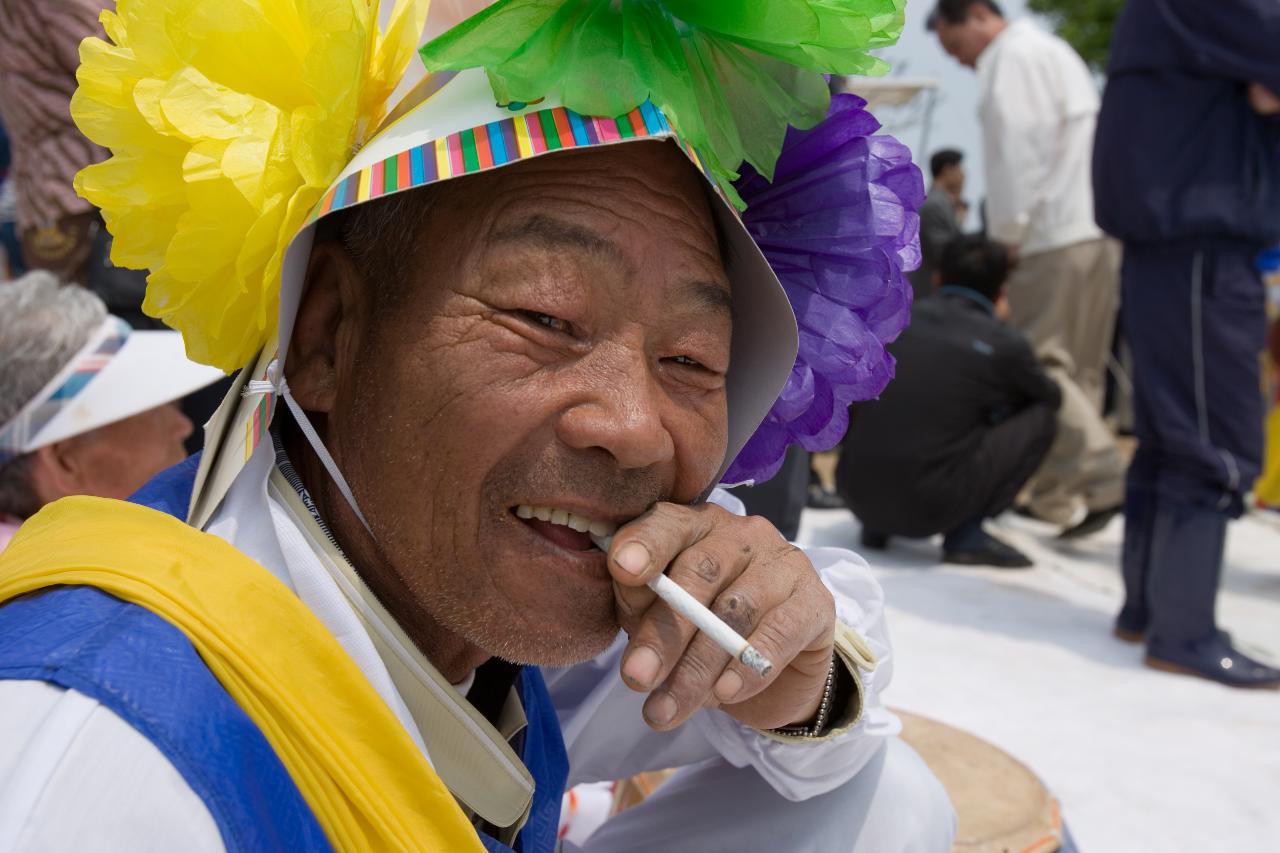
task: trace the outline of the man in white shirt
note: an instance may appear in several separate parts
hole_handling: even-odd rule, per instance
[[[1030,508],[1034,515],[1067,528],[1066,536],[1084,535],[1102,527],[1120,508],[1123,490],[1123,469],[1113,437],[1101,418],[1106,366],[1118,305],[1118,248],[1096,227],[1090,170],[1094,129],[1099,103],[1097,87],[1087,67],[1068,44],[1027,20],[1009,22],[992,0],[940,0],[928,22],[946,52],[979,74],[987,183],[986,218],[990,236],[1009,245],[1019,259],[1008,289],[1012,325],[1029,335],[1038,357],[1063,388],[1058,440],[1032,484]]]

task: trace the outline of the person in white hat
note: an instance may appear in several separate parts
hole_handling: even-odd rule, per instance
[[[220,371],[185,359],[181,336],[177,332],[131,331],[125,322],[108,314],[100,298],[81,287],[61,285],[51,273],[36,271],[0,286],[0,551],[7,544],[18,524],[48,503],[71,494],[126,498],[163,469],[185,459],[184,441],[194,430],[191,422],[174,403],[182,397],[219,379]]]
[[[949,850],[955,821],[945,794],[879,701],[890,670],[881,592],[858,556],[838,549],[799,550],[715,486],[771,475],[789,441],[834,442],[851,393],[876,393],[892,372],[882,346],[905,322],[919,177],[900,150],[868,153],[869,115],[840,113],[840,133],[803,137],[804,168],[779,158],[788,124],[811,127],[832,107],[821,72],[875,69],[865,49],[893,40],[903,21],[897,0],[799,1],[771,14],[754,4],[501,1],[445,31],[421,52],[430,75],[404,73],[426,21],[420,0],[218,4],[136,0],[103,19],[111,43],[86,41],[74,116],[114,157],[80,174],[77,187],[105,211],[116,263],[151,269],[146,309],[182,331],[192,357],[241,374],[207,432],[204,455],[153,480],[130,504],[82,498],[59,500],[27,522],[0,562],[0,724],[41,748],[0,745],[0,792],[4,829],[22,845],[64,849],[553,851],[565,785],[672,767],[685,768],[648,802],[609,821],[585,844],[587,851],[749,849],[896,851]],[[801,203],[803,185],[843,188],[817,210]],[[757,244],[777,249],[783,284]]]

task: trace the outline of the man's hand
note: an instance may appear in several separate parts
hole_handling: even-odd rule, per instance
[[[1248,85],[1248,97],[1250,105],[1255,112],[1262,116],[1275,116],[1280,115],[1280,96],[1261,83],[1253,82]]]
[[[1007,293],[1002,290],[993,307],[993,313],[995,318],[1005,323],[1009,322],[1012,314],[1011,307],[1008,300]]]
[[[647,723],[658,731],[682,725],[699,707],[721,707],[744,724],[763,729],[807,722],[818,710],[834,650],[835,601],[802,551],[784,540],[773,526],[759,517],[739,517],[713,504],[690,507],[661,502],[617,531],[610,546],[608,568],[613,577],[618,617],[630,640],[621,664],[622,679],[634,690],[651,693],[643,706]],[[668,575],[737,631],[774,664],[770,677],[761,679],[672,610],[644,584],[669,567]]]

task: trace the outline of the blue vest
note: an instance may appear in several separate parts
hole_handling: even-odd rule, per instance
[[[93,587],[55,587],[0,606],[0,679],[39,680],[77,691],[101,703],[153,742],[206,805],[228,851],[328,851],[332,849],[308,805],[260,730],[217,681],[184,634],[161,617]],[[556,713],[538,668],[524,667],[516,684],[528,721],[521,758],[536,782],[530,817],[514,847],[520,853],[551,853],[555,847],[568,763]],[[184,519],[199,462],[198,454],[157,476],[132,497],[132,501]],[[483,845],[495,853],[512,853],[512,849],[481,833]]]

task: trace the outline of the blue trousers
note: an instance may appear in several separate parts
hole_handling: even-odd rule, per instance
[[[1239,517],[1243,509],[1243,498],[1260,474],[1264,442],[1264,402],[1260,387],[1260,355],[1265,345],[1265,289],[1254,263],[1255,251],[1245,247],[1215,248],[1126,246],[1122,277],[1122,324],[1132,351],[1137,450],[1128,474],[1127,487],[1154,494],[1160,501]]]
[[[1200,640],[1216,630],[1214,606],[1221,569],[1227,521],[1242,514],[1245,495],[1260,474],[1263,449],[1264,402],[1260,384],[1260,356],[1265,340],[1265,299],[1263,282],[1253,263],[1256,252],[1245,246],[1126,246],[1122,278],[1122,324],[1132,352],[1137,449],[1127,475],[1123,567],[1127,599],[1119,621],[1163,640]]]

